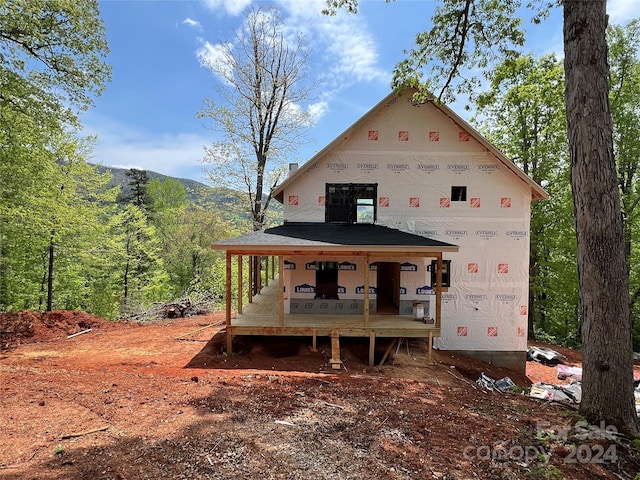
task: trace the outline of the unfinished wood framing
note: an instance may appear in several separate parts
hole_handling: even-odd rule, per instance
[[[232,256],[227,251],[226,260],[226,291],[225,289],[226,297],[226,332],[227,354],[230,355],[232,354],[232,342],[231,319],[231,281],[232,271],[231,266]]]
[[[364,326],[367,327],[369,323],[370,311],[369,286],[370,288],[369,281],[370,277],[369,262],[369,257],[367,256],[365,257],[364,278]]]
[[[340,349],[339,338],[340,334],[337,330],[331,331],[331,347],[332,353],[330,363],[333,369],[339,370],[341,367]]]
[[[248,260],[248,280],[247,285],[248,299],[248,303],[252,303],[253,299],[253,291],[252,287],[254,276],[253,272],[254,268],[254,260],[253,255],[249,255]]]
[[[332,338],[332,357],[339,359],[339,337],[368,337],[370,341],[369,364],[374,362],[375,344],[376,338],[423,338],[428,339],[429,362],[432,362],[432,348],[433,338],[440,335],[442,298],[442,265],[442,252],[415,253],[407,252],[387,252],[375,254],[358,252],[359,257],[364,256],[364,297],[363,314],[339,315],[285,314],[284,260],[286,256],[310,256],[308,252],[289,251],[267,252],[260,252],[248,257],[249,282],[244,282],[243,268],[243,252],[227,251],[226,280],[226,319],[227,353],[232,354],[232,339],[234,335],[295,336],[311,336],[313,350],[317,349],[316,336],[327,336]],[[407,315],[372,315],[370,311],[370,263],[378,257],[405,257],[436,258],[437,265],[436,284],[434,288],[436,300],[435,326],[430,326],[422,323]],[[255,296],[251,296],[251,284],[254,279],[262,279],[261,271],[256,275],[252,271],[258,266],[262,271],[261,262],[266,253],[277,253],[278,270],[279,274],[277,284],[267,282]],[[238,268],[238,315],[231,319],[232,257],[237,256]],[[249,304],[243,305],[242,294],[245,290],[244,283],[248,284],[246,289],[249,293]],[[268,276],[268,266],[271,262],[271,271],[275,270],[276,258],[270,262],[266,260],[265,270]],[[321,253],[327,256],[335,256],[334,252],[315,252],[315,256],[322,258]]]
[[[375,340],[376,336],[375,331],[371,330],[369,334],[369,340],[370,338],[369,347],[369,366],[374,366],[375,346]]]
[[[284,275],[278,275],[278,315],[279,325],[282,326],[284,325]],[[279,255],[279,270],[282,271],[284,270],[284,257]]]
[[[442,274],[443,262],[442,253],[438,253],[436,256],[436,266],[437,270],[436,275],[436,316],[435,320],[437,329],[441,329],[441,323],[442,289]]]
[[[238,298],[237,303],[237,310],[238,314],[242,314],[243,304],[243,287],[242,289],[243,281],[243,256],[239,255],[237,258],[237,294]]]

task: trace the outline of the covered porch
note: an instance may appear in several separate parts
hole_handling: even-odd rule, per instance
[[[377,338],[428,338],[429,362],[432,362],[432,339],[440,335],[440,329],[437,324],[429,325],[411,316],[402,315],[369,315],[368,325],[365,326],[363,315],[309,314],[286,314],[280,322],[278,303],[279,275],[267,285],[262,288],[261,292],[253,297],[252,302],[241,308],[242,312],[231,317],[226,326],[227,344],[227,352],[231,352],[232,335],[306,336],[311,338],[312,350],[316,350],[316,340],[318,336],[332,337],[332,364],[339,364],[339,341],[339,337],[360,337],[369,338],[369,364],[373,366],[374,360],[375,343]]]
[[[335,237],[341,240],[328,243],[326,238],[313,238],[314,227],[304,231],[304,238],[295,230],[296,236],[285,236],[282,231],[292,233],[291,229],[278,227],[262,232],[257,232],[214,244],[212,248],[226,251],[226,346],[228,355],[232,355],[232,339],[236,335],[293,336],[310,336],[314,350],[318,336],[331,337],[332,349],[331,365],[336,369],[340,368],[340,337],[360,337],[369,339],[369,364],[373,365],[376,338],[427,338],[429,351],[428,362],[432,361],[432,338],[440,336],[442,296],[442,277],[443,251],[457,251],[457,246],[382,227],[376,227],[377,236],[366,235],[367,244],[361,240],[356,244],[350,240],[348,231],[343,229]],[[284,258],[313,257],[320,260],[337,256],[359,258],[365,266],[362,278],[364,302],[363,312],[355,314],[340,314],[334,311],[318,314],[285,313],[285,300],[286,290],[283,278]],[[435,316],[433,324],[428,324],[412,315],[391,315],[375,314],[370,311],[369,284],[369,266],[381,258],[431,258],[436,260],[437,274],[433,290],[435,301]],[[243,267],[246,256],[250,266],[263,263],[253,261],[257,258],[272,258],[271,267],[273,280],[267,285],[268,274],[257,290],[251,281],[257,277],[249,272],[249,282],[244,282]],[[234,258],[236,263],[237,314],[233,315],[232,303],[233,271]],[[244,304],[243,299],[248,291],[248,303]],[[362,227],[357,227],[359,236],[363,233]],[[319,236],[327,234],[325,226]]]

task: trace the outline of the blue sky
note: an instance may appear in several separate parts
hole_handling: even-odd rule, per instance
[[[84,133],[98,136],[91,161],[109,166],[146,169],[168,175],[206,182],[203,147],[216,140],[216,134],[205,126],[205,121],[196,117],[206,97],[215,98],[216,77],[203,64],[203,59],[220,44],[231,40],[243,19],[243,11],[248,7],[274,4],[288,27],[304,33],[311,46],[310,75],[321,84],[315,97],[300,108],[313,108],[319,113],[309,141],[289,161],[302,163],[336,137],[389,93],[392,68],[404,57],[403,50],[411,48],[416,34],[429,28],[431,15],[438,2],[431,0],[400,0],[390,3],[379,0],[360,0],[359,13],[353,16],[342,12],[335,17],[321,16],[324,0],[277,0],[269,3],[249,0],[100,0],[100,8],[111,52],[108,59],[113,69],[112,80],[93,108],[82,116]],[[527,44],[524,49],[538,54],[562,53],[562,17],[559,8],[541,26],[527,24]],[[608,9],[611,23],[624,24],[636,15],[635,0],[609,0]],[[466,117],[461,104],[449,106]]]

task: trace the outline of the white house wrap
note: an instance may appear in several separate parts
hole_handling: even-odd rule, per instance
[[[500,356],[515,358],[524,365],[528,317],[530,201],[547,198],[546,192],[463,120],[441,103],[413,103],[410,90],[403,95],[391,94],[285,180],[273,194],[284,206],[284,225],[265,231],[263,236],[218,244],[220,249],[243,244],[246,248],[235,253],[250,252],[250,245],[262,247],[254,252],[283,252],[283,314],[365,315],[365,326],[368,312],[406,317],[415,314],[417,304],[426,317],[439,317],[435,348],[468,352],[500,364]],[[435,288],[433,270],[439,257],[450,270],[441,288]],[[315,252],[305,257],[304,249],[317,244]],[[391,311],[381,298],[391,299]]]

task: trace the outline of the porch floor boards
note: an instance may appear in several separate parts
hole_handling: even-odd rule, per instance
[[[340,336],[369,337],[372,331],[378,337],[407,337],[432,338],[440,335],[440,329],[428,326],[410,316],[370,314],[368,327],[364,323],[364,315],[360,314],[343,315],[333,314],[285,314],[283,325],[279,325],[278,312],[278,277],[262,288],[261,293],[254,296],[252,303],[244,304],[242,313],[231,319],[231,327],[227,329],[234,335],[270,335],[331,336],[332,331],[338,331]]]

